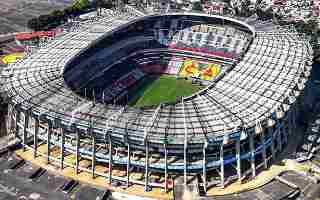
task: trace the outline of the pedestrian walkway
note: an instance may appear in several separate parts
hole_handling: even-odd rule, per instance
[[[29,150],[24,151],[20,149],[16,151],[16,154],[23,159],[29,161],[33,164],[41,167],[55,174],[58,174],[86,184],[92,185],[99,188],[106,188],[112,191],[117,192],[125,193],[130,195],[148,197],[152,198],[157,197],[157,199],[173,199],[173,191],[166,193],[159,188],[152,188],[152,190],[148,192],[144,192],[144,186],[140,185],[130,185],[129,187],[115,186],[108,184],[108,180],[105,177],[99,176],[92,178],[92,173],[81,170],[76,175],[75,169],[71,167],[65,166],[63,170],[60,169],[60,162],[51,160],[48,166],[46,157],[39,155],[46,155],[47,151],[47,145],[42,145],[38,147],[38,155],[36,159],[33,158],[33,151]],[[75,162],[74,154],[69,156],[65,156],[65,162],[70,163]],[[80,162],[79,166],[84,168],[89,166],[88,160],[83,159]],[[104,172],[107,166],[97,165],[96,170],[98,173],[99,171]],[[58,151],[52,150],[54,151],[50,151],[53,157],[58,159],[59,157]]]
[[[70,167],[66,167],[62,170],[59,169],[60,163],[52,160],[48,166],[46,157],[39,156],[35,159],[33,159],[33,153],[30,149],[24,152],[23,153],[22,149],[16,151],[16,154],[22,158],[29,161],[34,164],[46,169],[54,173],[58,173],[66,177],[68,177],[83,183],[86,183],[98,187],[103,188],[107,188],[113,191],[119,192],[123,192],[128,194],[147,197],[160,197],[160,199],[173,199],[173,192],[165,193],[158,188],[154,188],[149,192],[144,192],[144,187],[140,185],[133,185],[127,188],[125,187],[115,187],[108,184],[106,178],[98,176],[93,179],[91,173],[80,170],[78,174],[75,173],[75,169]],[[236,182],[226,186],[225,188],[214,187],[208,190],[207,196],[213,196],[228,195],[242,192],[255,189],[260,187],[270,182],[276,177],[282,173],[288,171],[307,172],[310,168],[309,166],[302,164],[298,163],[294,160],[285,160],[281,163],[272,165],[268,170],[263,171],[259,174],[253,179],[242,183]],[[43,145],[38,148],[39,153],[46,154],[46,147],[47,146]],[[85,167],[90,164],[85,160],[80,161],[80,166]],[[67,157],[64,159],[68,162],[75,162],[75,158],[71,157]],[[103,170],[106,166],[97,166],[97,172]],[[56,151],[52,151],[53,157],[60,158]]]

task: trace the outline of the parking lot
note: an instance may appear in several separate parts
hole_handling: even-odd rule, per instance
[[[108,191],[91,187],[63,177],[48,173],[46,170],[31,164],[15,156],[14,153],[9,151],[1,154],[0,159],[0,200],[23,200],[27,199],[34,200],[52,200],[75,199],[79,200],[96,199],[102,200],[105,199],[109,199],[111,193]]]

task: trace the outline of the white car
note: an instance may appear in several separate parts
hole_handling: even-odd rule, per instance
[[[299,156],[301,157],[297,157],[296,160],[298,162],[303,162],[308,160],[308,157],[306,156]]]

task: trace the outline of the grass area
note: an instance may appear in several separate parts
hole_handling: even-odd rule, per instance
[[[177,97],[184,96],[188,96],[203,88],[196,84],[192,84],[190,80],[180,79],[176,79],[176,76],[163,75],[159,77],[154,76],[150,76],[146,77],[137,84],[130,91],[131,96],[133,96],[132,100],[129,103],[130,106],[136,107],[140,107],[156,105],[160,104],[162,102],[176,102]]]

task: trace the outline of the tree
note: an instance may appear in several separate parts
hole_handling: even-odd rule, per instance
[[[55,10],[50,14],[55,21],[59,24],[61,24],[65,21],[67,20],[66,16],[64,11],[59,10]]]
[[[50,23],[51,24],[53,21],[54,23],[54,20],[52,16],[48,15],[40,15],[38,19],[39,21],[39,29],[42,30],[47,29]]]
[[[195,2],[192,4],[192,10],[198,11],[202,11],[203,10],[202,7],[201,2],[199,1]]]
[[[96,0],[97,7],[102,8],[110,9],[113,8],[116,4],[116,0]]]
[[[316,34],[319,29],[319,28],[318,24],[317,19],[313,18],[310,18],[307,22],[306,27],[307,31],[312,34]]]
[[[304,21],[300,21],[296,23],[296,28],[304,33],[311,35],[316,35],[316,34],[318,31],[319,30],[317,20],[313,18],[312,18],[307,21],[303,22]]]
[[[73,9],[74,7],[74,10],[80,11],[84,11],[82,10],[89,8],[91,4],[89,1],[90,0],[78,0],[74,2],[72,6]]]
[[[39,19],[37,18],[33,18],[31,19],[27,22],[27,26],[28,28],[33,30],[35,31],[39,31],[40,29],[39,25],[40,25]]]
[[[71,6],[66,8],[65,7],[64,12],[65,14],[67,18],[68,18],[72,17],[73,13],[73,10]]]
[[[268,8],[264,10],[260,8],[258,8],[256,12],[256,13],[261,20],[264,20],[273,19],[273,15],[274,15],[272,8]]]

